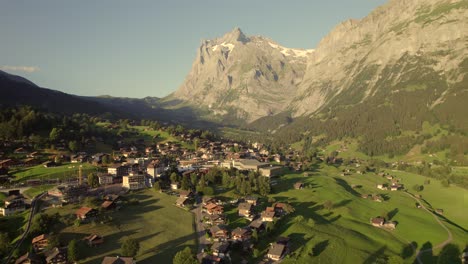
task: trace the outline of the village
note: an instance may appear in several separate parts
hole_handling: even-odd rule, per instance
[[[232,263],[232,253],[240,255],[249,254],[265,263],[278,263],[291,252],[291,238],[282,236],[275,237],[264,256],[259,256],[255,246],[260,236],[264,236],[275,228],[275,223],[295,212],[295,207],[287,201],[279,202],[266,198],[272,187],[281,182],[281,176],[288,172],[302,172],[304,160],[297,151],[291,150],[287,155],[273,154],[260,143],[244,144],[230,141],[226,142],[206,140],[201,140],[189,134],[177,134],[178,142],[164,142],[148,146],[144,141],[137,141],[130,144],[119,143],[119,150],[111,153],[100,153],[90,154],[83,152],[51,157],[46,161],[40,162],[40,151],[28,152],[26,147],[15,149],[15,154],[22,155],[27,159],[19,160],[8,159],[0,161],[3,183],[14,182],[8,172],[10,168],[26,168],[33,165],[51,169],[64,163],[77,167],[76,173],[68,177],[57,179],[30,178],[21,185],[12,184],[0,212],[4,217],[31,209],[31,201],[37,198],[41,200],[43,208],[59,208],[68,204],[82,205],[74,213],[76,224],[102,221],[104,213],[114,211],[137,201],[126,201],[126,194],[148,189],[153,189],[164,195],[176,196],[174,206],[193,213],[198,241],[197,259],[201,263]],[[15,263],[52,263],[70,263],[66,247],[48,247],[50,234],[44,233],[34,237],[30,241],[33,251],[20,256]],[[405,187],[398,178],[386,173],[380,173],[359,169],[361,161],[355,159],[350,161],[339,176],[346,178],[352,174],[361,175],[367,173],[383,178],[384,182],[375,186],[378,191],[402,191]],[[53,187],[31,199],[27,199],[15,187],[35,186],[50,183]],[[397,228],[398,222],[386,219],[384,215],[377,215],[368,221],[371,226],[391,231]],[[81,238],[90,248],[98,247],[107,241],[102,234],[91,233]],[[119,263],[136,263],[134,256],[110,256],[102,258],[102,264]],[[360,197],[383,203],[389,196],[375,192],[370,194],[359,193]],[[332,165],[342,165],[343,160],[335,157],[318,158],[320,162]],[[288,187],[298,191],[308,186],[301,181],[296,181]],[[236,196],[225,196],[223,190],[234,186]],[[84,172],[82,168],[86,164],[94,166],[94,170]],[[94,204],[90,205],[85,202],[90,197],[94,199]],[[361,185],[351,185],[352,191],[360,189]],[[194,149],[185,147],[196,142]],[[310,176],[304,172],[304,177]]]

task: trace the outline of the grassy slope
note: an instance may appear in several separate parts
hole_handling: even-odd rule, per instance
[[[30,198],[32,198],[37,195],[43,192],[53,188],[56,185],[42,185],[40,186],[35,186],[28,189],[23,192],[24,195]]]
[[[435,221],[430,214],[415,207],[415,202],[402,192],[379,191],[373,186],[388,180],[374,175],[354,175],[346,177],[336,176],[340,174],[336,168],[325,166],[306,179],[300,174],[291,174],[284,176],[282,181],[275,187],[275,194],[270,195],[278,200],[288,200],[295,206],[296,212],[284,222],[277,226],[271,240],[266,240],[260,243],[260,248],[265,254],[270,241],[280,235],[288,235],[293,238],[292,254],[283,263],[370,263],[382,252],[389,254],[399,254],[404,246],[410,242],[415,241],[419,248],[428,241],[435,245],[441,243],[447,238],[447,234]],[[387,231],[372,227],[369,223],[370,218],[392,211],[396,212],[392,220],[399,223],[395,231]],[[383,203],[379,203],[360,198],[350,186],[357,183],[364,187],[356,190],[360,193],[379,193],[386,194],[389,199]],[[467,234],[451,228],[456,242],[462,247],[468,238]],[[301,190],[292,189],[293,183],[300,180],[312,187]],[[329,212],[321,206],[328,200],[332,201],[336,207]],[[306,219],[302,222],[297,223],[293,220],[296,215],[301,215]],[[316,222],[313,227],[307,224],[310,217]],[[463,205],[459,203],[452,205],[462,211]],[[457,191],[466,195],[466,191],[457,188]],[[319,253],[315,257],[313,250],[314,246]],[[432,184],[434,188],[438,185],[434,180]],[[415,257],[406,260],[411,262]],[[432,197],[426,197],[430,202]]]
[[[189,149],[193,149],[193,146],[184,142],[181,142],[180,140],[173,136],[168,133],[168,132],[160,130],[144,130],[148,128],[147,126],[131,126],[131,128],[137,129],[141,135],[137,138],[141,138],[142,135],[146,143],[151,143],[154,136],[158,136],[157,141],[159,143],[172,142],[177,143],[181,143],[182,146]]]
[[[16,181],[24,181],[34,179],[49,179],[73,177],[77,177],[80,164],[82,165],[83,170],[82,170],[84,174],[95,171],[95,167],[87,163],[78,164],[66,163],[62,165],[57,167],[46,168],[42,165],[38,165],[33,167],[24,168],[20,168],[16,170],[12,173]]]
[[[135,198],[140,201],[140,205],[126,205],[119,211],[111,213],[113,220],[112,224],[84,224],[78,227],[72,226],[66,228],[61,232],[66,242],[74,238],[79,239],[90,233],[96,233],[105,236],[105,242],[102,246],[91,249],[87,249],[85,253],[87,258],[79,263],[101,263],[104,256],[111,255],[120,255],[120,244],[123,238],[127,236],[138,239],[140,243],[140,249],[137,259],[138,263],[171,263],[174,254],[186,246],[194,246],[196,242],[194,234],[192,215],[188,212],[173,205],[175,202],[176,197],[157,193],[151,190],[146,190],[131,195],[127,198]],[[59,209],[49,209],[48,213],[72,214],[77,209],[67,205],[66,207]]]

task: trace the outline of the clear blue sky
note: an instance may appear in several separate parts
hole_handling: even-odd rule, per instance
[[[80,95],[109,95],[130,97],[165,96],[178,88],[188,73],[202,39],[212,39],[220,36],[236,27],[240,27],[245,34],[266,36],[285,46],[293,48],[314,48],[325,35],[340,22],[350,18],[362,18],[386,0],[336,0],[320,1],[234,0],[230,1],[212,0],[143,0],[85,0],[73,1],[51,0],[0,0],[0,70],[26,77],[40,86]]]

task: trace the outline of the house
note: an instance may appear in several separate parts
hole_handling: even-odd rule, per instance
[[[94,247],[100,245],[104,243],[104,238],[102,236],[95,234],[90,234],[90,235],[83,238],[83,239],[89,246]]]
[[[229,243],[225,242],[214,242],[212,246],[211,247],[212,253],[213,255],[218,257],[223,258],[225,257],[228,251],[229,247]]]
[[[208,215],[206,222],[207,224],[216,225],[220,225],[225,224],[225,216],[221,214],[211,214],[213,215]]]
[[[277,243],[274,243],[271,247],[267,254],[267,257],[272,260],[275,261],[279,261],[282,257],[284,253],[286,248],[285,245]]]
[[[39,252],[45,249],[48,245],[48,236],[47,234],[44,234],[37,236],[32,239],[32,246],[35,252]]]
[[[224,212],[224,207],[220,205],[214,203],[210,203],[205,206],[204,207],[206,211],[209,215],[216,215],[223,214]]]
[[[248,203],[240,203],[238,206],[238,215],[241,216],[245,217],[249,217],[251,213],[252,204]]]
[[[393,230],[396,228],[397,223],[393,221],[388,221],[388,222],[386,221],[383,225],[383,227],[388,229]]]
[[[213,238],[218,240],[220,241],[224,241],[228,239],[229,237],[228,230],[226,225],[217,225],[210,228],[210,232]]]
[[[41,258],[41,257],[34,253],[30,252],[29,252],[19,257],[15,262],[15,264],[42,264],[43,262]]]
[[[261,176],[268,177],[274,177],[281,176],[283,173],[283,167],[279,166],[268,166],[270,167],[265,167],[259,168],[259,172]]]
[[[96,217],[98,213],[98,211],[92,208],[88,207],[82,207],[76,211],[75,214],[77,217],[77,219],[79,219],[83,221],[90,221]]]
[[[184,207],[189,204],[189,198],[185,197],[181,197],[183,196],[179,197],[176,201],[176,205],[180,207]]]
[[[4,207],[0,207],[0,215],[5,216],[11,215],[15,213],[25,211],[26,209],[25,199],[23,195],[19,194],[12,194],[7,197],[4,201]]]
[[[249,224],[249,228],[251,228],[253,230],[257,230],[257,232],[261,232],[265,228],[264,223],[262,218],[257,218],[259,219],[254,220]]]
[[[261,213],[261,220],[265,222],[273,222],[274,220],[275,215],[275,211],[273,207],[267,207],[266,210]]]
[[[403,187],[399,184],[392,184],[390,188],[391,191],[397,191],[401,189]]]
[[[302,182],[298,182],[294,184],[294,189],[297,189],[295,190],[299,189],[303,189],[304,188],[304,184]]]
[[[47,264],[65,264],[69,263],[67,260],[67,248],[62,248],[54,247],[54,248],[45,252],[44,255],[45,259]]]
[[[462,262],[463,264],[467,264],[468,262],[468,246],[463,253],[461,257],[462,258]]]
[[[110,174],[103,174],[98,176],[99,180],[99,184],[102,185],[109,185],[114,183],[114,176]]]
[[[179,193],[179,197],[189,198],[193,196],[193,193],[191,191],[187,190],[180,190]]]
[[[385,184],[377,184],[377,186],[376,187],[381,190],[387,190],[387,185]]]
[[[383,200],[383,198],[379,195],[373,195],[372,198],[373,201],[378,202],[382,202]]]
[[[258,201],[258,198],[253,196],[249,196],[245,197],[245,202],[246,202],[253,205],[254,206],[256,206]]]
[[[382,227],[384,225],[385,221],[385,219],[381,217],[375,217],[377,218],[372,218],[371,220],[371,224],[376,227]]]
[[[102,264],[136,264],[136,261],[131,257],[120,257],[118,256],[114,257],[106,256],[101,263]]]
[[[237,160],[233,160],[233,167],[239,170],[246,170],[257,171],[261,168],[267,167],[270,165],[267,163],[257,161],[259,160],[253,159],[239,159]]]
[[[122,187],[131,190],[137,190],[141,189],[146,188],[146,178],[144,174],[137,174],[131,173],[130,175],[126,175],[122,177],[123,181],[122,182]]]
[[[164,171],[164,165],[158,160],[154,160],[148,165],[146,169],[148,175],[149,174],[152,178],[156,178],[161,176],[161,175]]]
[[[278,202],[279,203],[274,203],[272,207],[273,207],[275,212],[277,216],[281,216],[287,214],[288,212],[288,210],[293,210],[290,208],[292,208],[290,204],[289,204]]]
[[[238,227],[232,231],[231,234],[232,239],[238,241],[245,241],[250,239],[252,234],[252,232],[251,230],[247,228],[242,228]]]
[[[107,170],[108,174],[113,175],[117,177],[122,177],[129,174],[129,168],[126,166],[119,164],[113,164],[109,166]]]
[[[104,200],[109,201],[118,202],[120,200],[120,196],[115,194],[108,194],[110,195],[106,195],[104,198]]]

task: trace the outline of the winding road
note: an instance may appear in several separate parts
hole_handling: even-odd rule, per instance
[[[191,211],[195,214],[194,215],[195,226],[196,230],[198,239],[198,252],[196,253],[200,253],[204,252],[204,250],[207,244],[209,244],[206,238],[205,233],[206,233],[202,220],[202,200],[200,196],[197,196],[196,199],[197,203],[197,207]]]
[[[446,230],[448,234],[448,239],[443,242],[431,248],[423,250],[417,250],[413,244],[412,243],[410,244],[415,251],[416,253],[416,258],[419,264],[423,264],[422,260],[420,258],[421,254],[432,251],[434,249],[440,248],[443,247],[448,244],[453,240],[453,236],[451,232],[433,212],[425,207],[423,203],[411,193],[405,192],[405,193],[419,203],[424,210],[431,214],[441,227]]]

